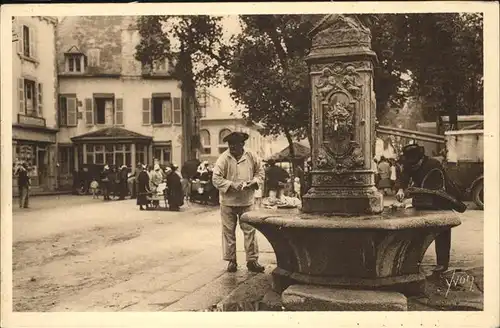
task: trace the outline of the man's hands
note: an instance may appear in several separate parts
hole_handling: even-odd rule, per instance
[[[403,189],[399,189],[396,195],[396,200],[400,202],[402,202],[403,201],[405,197],[405,193],[404,193]]]
[[[232,182],[231,185],[231,189],[236,190],[234,191],[238,191],[242,190],[243,186],[243,183],[242,182],[236,183],[238,182]]]
[[[238,182],[232,182],[231,185],[231,189],[235,190],[236,191],[240,191],[246,189],[258,189],[258,183],[253,181],[248,181],[250,182],[242,182],[236,183]]]
[[[248,189],[252,189],[257,190],[259,187],[257,182],[253,181],[249,181],[248,183],[247,181],[245,188]]]

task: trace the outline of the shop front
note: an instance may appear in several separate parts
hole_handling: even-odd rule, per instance
[[[13,195],[16,196],[18,192],[16,169],[24,163],[28,165],[28,173],[31,179],[31,194],[54,191],[58,189],[57,181],[56,156],[57,151],[56,136],[57,130],[45,128],[36,128],[19,125],[13,125],[12,132],[12,151],[13,165],[12,169],[13,175]]]
[[[77,172],[84,171],[92,175],[96,175],[106,164],[112,166],[118,167],[125,165],[135,171],[136,163],[147,163],[152,160],[152,137],[147,136],[121,128],[112,127],[114,128],[106,128],[71,138],[73,144],[59,149],[66,149],[64,155],[59,157],[66,159],[66,162],[61,161],[61,165],[65,168],[68,176],[71,169],[73,174]]]

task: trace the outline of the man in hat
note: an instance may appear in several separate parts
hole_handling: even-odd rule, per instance
[[[426,156],[423,147],[416,144],[411,144],[403,147],[401,160],[402,166],[402,171],[400,176],[396,182],[396,187],[397,193],[395,198],[399,201],[403,201],[405,197],[405,191],[408,187],[411,179],[415,187],[430,189],[440,189],[444,186],[447,193],[459,200],[461,197],[461,193],[454,183],[449,179],[441,163],[436,159]],[[447,271],[449,265],[451,244],[451,228],[436,237],[435,241],[435,245],[437,261],[437,265],[434,271],[439,272]],[[429,173],[438,169],[444,178],[444,182],[433,178]],[[428,175],[429,179],[425,180]]]
[[[240,132],[233,132],[224,138],[223,141],[228,143],[229,149],[222,153],[218,159],[214,167],[212,180],[215,187],[219,189],[223,240],[223,259],[229,262],[227,269],[228,273],[237,271],[236,248],[236,237],[235,233],[237,221],[243,213],[250,211],[254,202],[254,192],[262,182],[264,177],[264,170],[260,159],[254,153],[244,149],[245,142],[250,135]],[[240,221],[240,227],[243,231],[247,265],[248,270],[254,272],[263,272],[265,268],[258,263],[258,247],[254,228],[247,224]]]
[[[28,174],[28,164],[24,161],[19,167],[17,171],[18,192],[19,194],[19,208],[28,208],[29,202],[29,189],[31,184],[29,175]]]

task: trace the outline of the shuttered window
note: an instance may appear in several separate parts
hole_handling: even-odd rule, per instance
[[[171,124],[172,122],[172,106],[171,99],[163,99],[162,103],[163,119],[163,123],[167,124]]]
[[[32,27],[21,23],[18,27],[17,32],[20,37],[17,46],[17,52],[22,55],[29,58],[33,58],[33,59],[37,58],[37,35],[36,30]]]
[[[150,125],[151,123],[151,116],[150,103],[150,99],[148,98],[143,98],[142,103],[142,119],[143,125]]]
[[[94,121],[93,104],[93,100],[90,98],[86,98],[85,101],[85,119],[86,125],[94,125]]]
[[[67,102],[67,125],[70,126],[77,126],[77,107],[76,98],[66,98]]]
[[[24,79],[23,78],[19,78],[18,81],[18,90],[19,90],[18,94],[19,108],[18,112],[23,114],[26,112],[25,105],[24,83]]]
[[[59,126],[65,126],[72,127],[77,126],[78,122],[78,118],[77,113],[78,112],[76,95],[61,95],[59,98]]]
[[[37,85],[38,105],[38,116],[41,117],[42,117],[43,111],[43,92],[42,83],[38,83]]]
[[[173,123],[177,125],[181,125],[182,121],[182,115],[181,102],[181,98],[176,97],[174,98],[173,99]]]
[[[124,124],[123,115],[123,99],[119,98],[118,98],[114,101],[116,102],[115,107],[115,124],[118,125],[122,125]]]

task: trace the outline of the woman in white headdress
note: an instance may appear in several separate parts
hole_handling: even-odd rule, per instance
[[[161,171],[161,168],[159,164],[155,164],[153,170],[150,175],[150,180],[151,190],[154,192],[156,192],[156,190],[160,183],[162,183],[163,179],[163,175]]]

